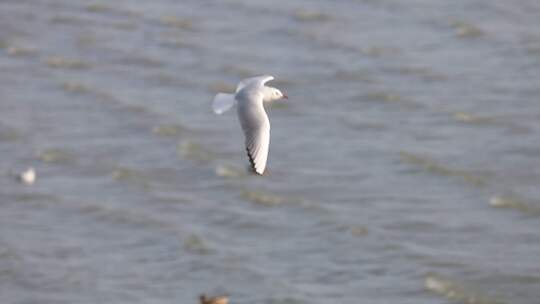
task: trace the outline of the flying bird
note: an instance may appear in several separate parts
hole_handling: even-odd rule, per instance
[[[260,175],[264,173],[266,166],[269,148],[270,138],[270,122],[264,107],[264,103],[282,99],[287,99],[288,97],[276,88],[264,85],[275,78],[269,75],[263,75],[242,80],[238,85],[234,94],[218,93],[214,98],[212,106],[213,110],[216,114],[222,114],[237,103],[237,113],[245,138],[245,144],[247,153],[253,172]]]

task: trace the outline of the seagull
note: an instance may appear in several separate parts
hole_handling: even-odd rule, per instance
[[[207,298],[206,295],[202,294],[201,296],[200,294],[200,304],[228,304],[229,302],[229,301],[228,297],[224,296],[222,296]]]
[[[245,79],[238,84],[234,94],[219,93],[214,97],[212,106],[213,110],[216,114],[222,114],[237,104],[237,112],[240,123],[245,136],[245,144],[252,171],[257,174],[263,175],[266,167],[270,138],[270,122],[264,107],[264,102],[269,102],[284,99],[288,99],[288,97],[276,88],[264,85],[275,78],[269,74]]]

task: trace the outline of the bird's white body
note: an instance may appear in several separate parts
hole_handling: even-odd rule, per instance
[[[265,86],[265,83],[275,78],[267,75],[244,79],[239,83],[235,94],[218,93],[213,102],[213,109],[216,114],[222,114],[237,103],[237,112],[245,137],[245,143],[247,152],[253,171],[258,174],[262,175],[266,168],[270,139],[270,124],[268,116],[264,108],[264,102],[287,98],[282,92],[273,87]]]

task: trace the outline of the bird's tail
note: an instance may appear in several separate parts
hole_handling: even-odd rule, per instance
[[[219,114],[221,114],[225,112],[231,108],[236,102],[234,94],[219,93],[214,97],[213,101],[212,106],[214,113]]]

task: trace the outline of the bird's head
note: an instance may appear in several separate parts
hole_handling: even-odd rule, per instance
[[[272,87],[265,86],[264,89],[264,101],[267,102],[284,99],[288,99],[288,96],[280,91],[279,89]]]

